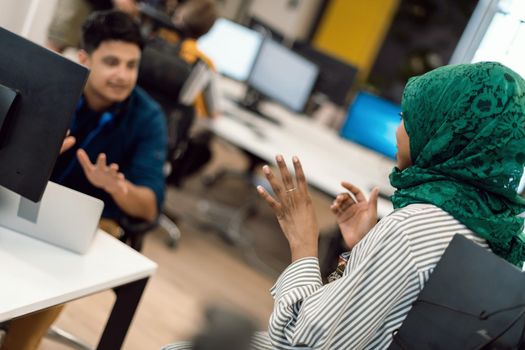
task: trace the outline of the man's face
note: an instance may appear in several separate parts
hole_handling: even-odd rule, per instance
[[[98,99],[106,102],[110,105],[124,100],[128,97],[135,86],[137,80],[139,63],[141,55],[140,49],[138,45],[128,42],[111,40],[102,42],[97,49],[90,54],[82,51],[79,56],[80,63],[91,69],[91,71],[85,88],[90,93],[96,95]]]

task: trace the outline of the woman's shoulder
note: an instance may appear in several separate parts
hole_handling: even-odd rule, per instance
[[[412,204],[402,208],[394,210],[394,211],[382,220],[391,220],[400,222],[416,218],[431,217],[437,215],[450,215],[442,209],[432,204],[424,203],[420,203],[416,204]]]
[[[444,210],[432,204],[423,203],[413,204],[397,209],[379,221],[385,224],[393,225],[395,224],[397,228],[403,228],[409,226],[425,225],[426,223],[437,222],[445,222],[453,225],[460,224],[453,216]]]
[[[405,241],[411,252],[416,264],[420,270],[431,268],[435,265],[455,234],[460,234],[482,246],[488,248],[487,242],[447,212],[437,206],[430,204],[413,204],[398,210],[382,220],[392,221],[395,226],[397,234],[403,236]]]
[[[447,232],[447,234],[451,232],[466,234],[472,233],[469,229],[450,214],[444,210],[432,204],[412,204],[396,210],[388,216],[382,219],[386,224],[395,225],[396,229],[404,233],[409,239],[411,238],[433,234],[437,232]]]
[[[375,227],[367,234],[363,240],[363,245],[382,246],[388,246],[392,244],[398,244],[409,245],[410,243],[406,233],[413,227],[419,227],[427,222],[432,222],[437,217],[442,217],[451,218],[448,214],[438,207],[431,204],[413,204],[396,210],[387,216],[381,219]]]
[[[447,241],[455,234],[458,233],[469,236],[474,234],[468,228],[443,209],[431,204],[412,204],[402,208],[398,209],[389,215],[380,220],[372,232],[372,236],[374,236],[384,244],[388,245],[388,242],[394,243],[399,240],[402,240],[404,245],[415,247],[422,243],[423,245],[439,237]]]

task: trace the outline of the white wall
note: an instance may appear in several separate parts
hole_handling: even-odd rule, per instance
[[[0,26],[5,28],[16,33],[20,34],[23,26],[24,20],[32,0],[1,0],[0,11]]]
[[[306,39],[321,4],[321,0],[253,0],[253,1],[248,11],[249,15],[255,16],[269,26],[282,33],[286,37],[290,39]]]
[[[46,35],[48,26],[52,17],[57,0],[0,0],[0,26],[28,38],[33,41],[40,44],[44,44],[46,40]]]

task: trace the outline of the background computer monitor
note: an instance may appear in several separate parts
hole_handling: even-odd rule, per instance
[[[243,82],[247,79],[263,39],[263,35],[253,30],[223,18],[219,18],[215,22],[210,31],[205,35],[198,39],[198,46],[200,50],[212,59],[219,73],[229,77]]]
[[[313,63],[284,46],[272,40],[266,39],[262,44],[248,79],[247,83],[249,87],[254,89],[266,97],[270,98],[280,103],[286,107],[296,112],[302,112],[304,109],[317,78],[319,71],[318,67]]]
[[[395,155],[397,151],[396,142],[396,130],[400,122],[400,117],[401,107],[389,101],[366,92],[359,92],[349,108],[347,118],[341,129],[340,133],[342,137],[367,147],[380,153],[388,157],[395,159]]]
[[[53,52],[35,44],[0,27],[0,83],[3,87],[0,91],[0,111],[3,121],[0,131],[0,185],[35,202],[39,201],[45,189],[83,88],[88,75],[87,69]]]
[[[317,65],[320,71],[319,76],[313,90],[327,96],[329,100],[339,106],[346,106],[348,94],[355,81],[358,70],[355,66],[342,61],[330,55],[316,49],[309,44],[304,42],[296,41],[293,45],[292,49],[299,54]]]

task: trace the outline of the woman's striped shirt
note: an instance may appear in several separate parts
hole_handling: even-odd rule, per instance
[[[396,211],[380,221],[350,253],[347,265],[342,277],[326,285],[322,285],[318,259],[313,257],[300,259],[288,266],[271,289],[271,293],[275,300],[273,312],[270,319],[268,333],[258,333],[253,340],[253,349],[386,349],[392,341],[392,333],[400,327],[412,305],[454,235],[460,234],[489,249],[486,241],[475,234],[440,208],[429,204],[414,204]],[[180,344],[165,348],[172,350],[189,348]]]

